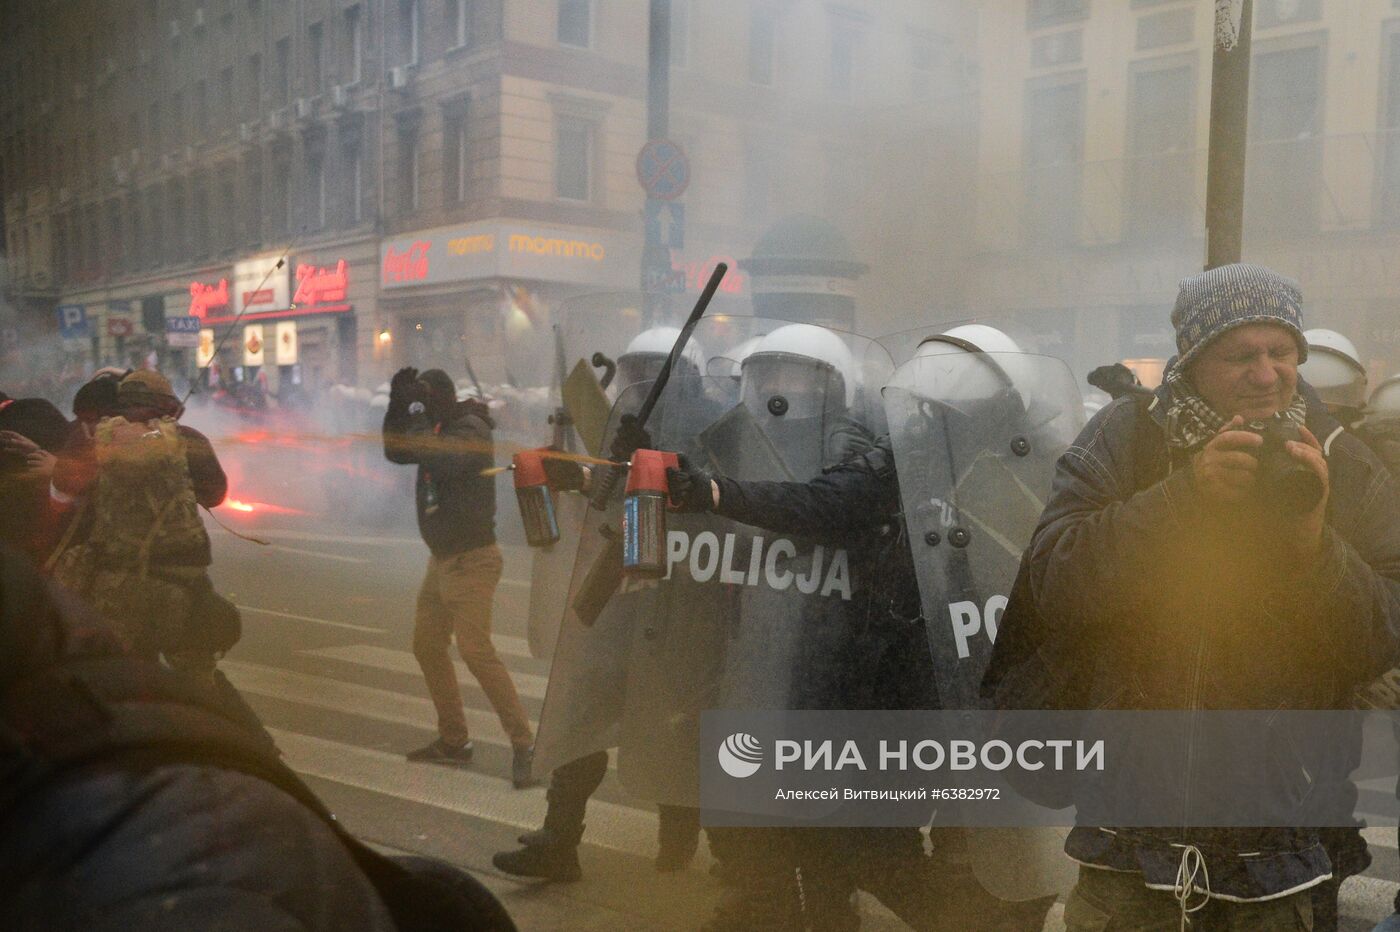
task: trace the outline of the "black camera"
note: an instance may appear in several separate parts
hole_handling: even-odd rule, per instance
[[[1262,499],[1291,514],[1303,514],[1313,510],[1324,493],[1322,481],[1308,466],[1294,458],[1288,451],[1286,445],[1288,441],[1304,442],[1298,426],[1292,419],[1282,414],[1276,414],[1268,418],[1250,421],[1243,428],[1258,435],[1265,441],[1254,454],[1259,461],[1258,486]]]

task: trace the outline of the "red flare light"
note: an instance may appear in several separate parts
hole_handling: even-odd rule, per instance
[[[304,511],[297,509],[260,502],[247,502],[231,498],[227,498],[223,504],[232,510],[246,513],[261,512],[269,514],[290,515],[306,515]]]

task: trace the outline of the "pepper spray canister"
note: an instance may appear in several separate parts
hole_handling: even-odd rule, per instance
[[[673,452],[639,449],[632,456],[624,498],[622,522],[623,540],[623,574],[637,578],[659,578],[665,575],[667,568],[666,539],[666,512],[669,502],[669,492],[666,474],[667,467],[678,467],[678,455]]]
[[[546,450],[527,450],[515,454],[512,458],[514,485],[527,544],[532,547],[546,547],[560,540],[560,533],[551,491],[548,485],[543,463]]]

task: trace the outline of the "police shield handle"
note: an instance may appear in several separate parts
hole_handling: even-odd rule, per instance
[[[572,603],[572,607],[577,618],[585,627],[592,627],[612,596],[620,586],[623,572],[623,545],[621,537],[615,530],[604,525],[600,530],[605,539],[604,545],[589,570]]]

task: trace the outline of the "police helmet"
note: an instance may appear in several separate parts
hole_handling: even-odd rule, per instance
[[[1308,345],[1308,359],[1299,365],[1298,370],[1303,379],[1316,390],[1324,403],[1330,407],[1361,409],[1366,402],[1367,374],[1355,346],[1348,338],[1333,330],[1318,328],[1305,331],[1303,335]]]

